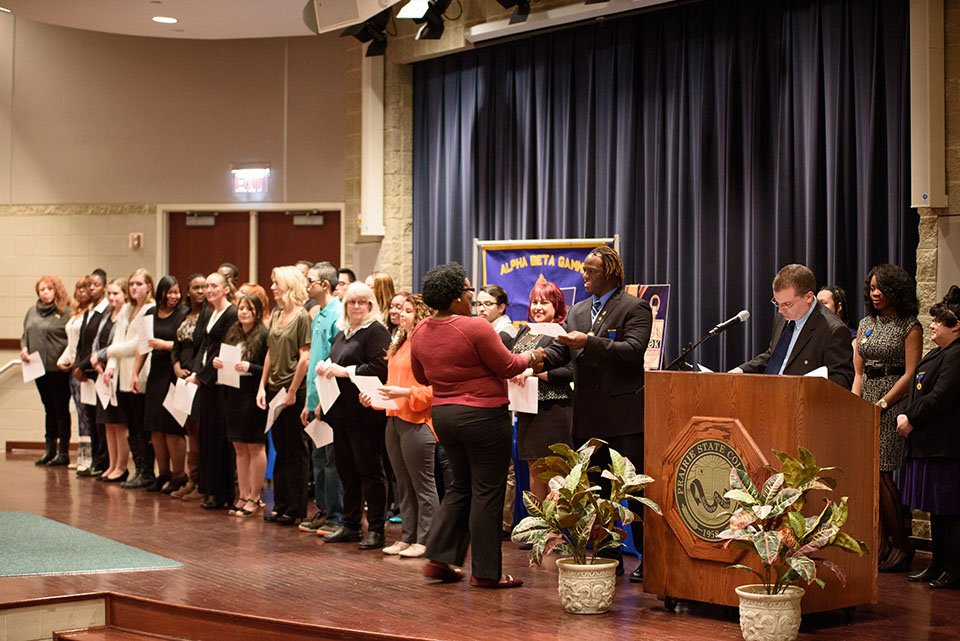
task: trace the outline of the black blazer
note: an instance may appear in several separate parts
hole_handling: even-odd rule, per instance
[[[945,348],[937,348],[928,353],[920,362],[915,370],[914,379],[908,393],[905,413],[914,429],[907,439],[907,456],[911,458],[943,458],[960,459],[960,340],[956,340]]]
[[[215,385],[217,381],[217,373],[212,364],[212,359],[219,355],[220,346],[227,331],[237,320],[237,305],[230,304],[210,330],[207,332],[207,325],[214,312],[213,308],[207,305],[203,308],[198,317],[193,339],[194,345],[194,361],[191,367],[187,368],[196,375],[201,382],[207,385]],[[184,367],[182,361],[180,367]]]
[[[100,323],[103,313],[110,313],[110,308],[108,304],[101,312],[94,311],[95,305],[84,313],[84,320],[81,325],[76,352],[74,366],[81,369],[87,378],[96,378],[97,372],[90,364],[92,348],[100,328]]]
[[[564,324],[566,330],[588,333],[587,343],[582,350],[573,350],[557,342],[547,346],[544,366],[548,371],[572,361],[574,369],[573,419],[573,438],[578,444],[590,437],[604,438],[643,433],[643,406],[644,356],[649,340],[652,324],[652,312],[647,302],[618,289],[606,303],[595,323],[591,325],[592,297],[576,303],[571,309]]]
[[[813,311],[801,330],[783,371],[784,375],[803,375],[823,365],[828,368],[828,379],[847,389],[851,389],[854,375],[852,343],[849,329],[836,314],[824,307],[819,301],[815,301]],[[763,373],[786,324],[786,319],[778,312],[774,322],[771,343],[766,351],[740,366],[745,373]]]

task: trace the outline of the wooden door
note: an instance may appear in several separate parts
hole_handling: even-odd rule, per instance
[[[339,267],[340,251],[340,213],[336,211],[325,211],[323,225],[294,225],[293,216],[283,212],[258,212],[258,282],[269,291],[271,270],[276,266],[291,265],[300,260],[308,260],[312,262],[329,261]]]
[[[169,271],[183,284],[191,274],[199,272],[205,275],[216,271],[223,262],[231,262],[239,268],[239,284],[246,281],[249,275],[249,212],[221,212],[216,215],[216,224],[212,226],[186,226],[186,212],[169,212]]]

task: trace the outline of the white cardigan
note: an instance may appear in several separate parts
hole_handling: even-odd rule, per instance
[[[126,303],[119,313],[113,335],[113,341],[107,349],[108,362],[106,368],[114,370],[120,391],[125,392],[133,391],[131,383],[135,361],[138,351],[140,320],[147,312],[154,307],[154,303],[145,304],[136,316],[131,318],[134,306],[130,303]],[[147,358],[139,373],[138,378],[141,393],[145,391],[150,368],[150,358]]]
[[[83,321],[84,313],[80,313],[71,317],[68,321],[65,328],[68,340],[67,346],[56,363],[61,366],[72,366],[75,360],[80,330]]]

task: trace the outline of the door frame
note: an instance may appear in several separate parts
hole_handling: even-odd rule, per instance
[[[340,216],[340,229],[338,266],[342,267],[345,254],[345,231],[346,225],[344,220],[345,202],[308,202],[278,203],[250,202],[248,203],[203,203],[158,204],[156,210],[156,235],[158,242],[156,265],[156,274],[166,274],[169,268],[169,216],[171,212],[189,211],[194,212],[250,212],[250,226],[249,259],[251,273],[256,275],[258,263],[258,238],[257,215],[261,212],[282,212],[296,210],[338,211]]]

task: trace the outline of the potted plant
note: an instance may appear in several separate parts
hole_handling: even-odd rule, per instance
[[[629,525],[637,515],[623,503],[630,500],[644,504],[660,515],[660,508],[652,501],[639,495],[645,484],[654,481],[651,477],[637,473],[633,464],[614,449],[609,449],[610,465],[604,470],[590,464],[591,456],[607,442],[593,438],[575,451],[562,442],[549,447],[557,455],[540,458],[532,464],[532,469],[550,488],[548,496],[542,501],[530,492],[524,492],[523,501],[529,515],[513,528],[512,541],[531,544],[530,565],[541,565],[545,555],[554,552],[568,557],[557,560],[559,577],[558,590],[565,609],[573,613],[601,613],[608,610],[612,601],[616,578],[617,561],[598,557],[602,551],[619,547],[626,536],[623,526]],[[589,476],[598,473],[609,482],[609,492],[605,494],[600,486],[592,483]]]
[[[831,490],[836,486],[835,480],[820,473],[837,468],[817,466],[813,453],[799,446],[799,459],[780,451],[773,452],[781,462],[781,471],[766,466],[773,473],[759,489],[745,471],[733,468],[730,475],[731,488],[724,496],[739,503],[737,509],[730,514],[729,527],[717,536],[727,540],[723,546],[734,545],[757,555],[762,572],[741,563],[730,567],[756,574],[761,583],[739,586],[741,631],[746,641],[784,641],[796,639],[800,623],[800,602],[805,590],[796,583],[826,585],[817,575],[818,564],[831,569],[844,586],[846,581],[843,571],[833,562],[813,556],[815,552],[832,546],[863,556],[867,551],[866,544],[841,531],[848,514],[846,496],[837,503],[825,498],[825,506],[816,514],[805,517],[802,513],[808,491]]]

